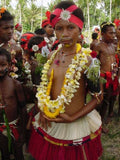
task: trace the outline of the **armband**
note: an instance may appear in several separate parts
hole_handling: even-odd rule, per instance
[[[96,98],[97,102],[97,104],[100,104],[101,103],[101,99],[99,97],[102,93],[102,91],[98,92],[100,93],[91,93],[90,91],[91,96],[92,95]]]

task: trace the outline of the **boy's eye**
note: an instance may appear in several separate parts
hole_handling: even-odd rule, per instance
[[[73,26],[69,26],[69,29],[73,29],[74,27]]]
[[[62,27],[56,27],[56,30],[62,30]]]

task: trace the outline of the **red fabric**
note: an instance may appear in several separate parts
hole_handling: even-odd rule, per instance
[[[120,20],[119,19],[115,19],[114,22],[117,28],[120,24]]]
[[[69,20],[71,22],[75,24],[81,29],[83,28],[83,23],[81,19],[72,14],[72,12],[76,10],[78,7],[75,5],[73,5],[69,7],[65,9],[65,10],[70,12],[71,14]],[[55,15],[55,18],[53,18],[51,24],[53,27],[54,28],[56,24],[60,19],[61,21],[61,17],[60,16],[63,10],[64,9],[60,9],[59,8],[55,9],[55,11],[51,14]]]
[[[116,75],[113,80],[112,77],[112,73],[111,72],[108,72],[104,73],[100,73],[100,76],[105,78],[107,82],[106,83],[106,89],[108,89],[111,84],[113,87],[113,95],[116,95],[117,94],[118,84],[119,86],[118,78]]]
[[[43,29],[46,25],[50,24],[49,19],[46,19],[42,21],[42,27]]]
[[[22,44],[21,45],[22,48],[26,50],[27,48],[28,41],[33,37],[36,36],[32,33],[25,33],[21,36],[21,40],[20,40]]]
[[[88,142],[81,145],[67,146],[60,146],[52,144],[44,139],[43,136],[36,132],[37,131],[33,129],[31,135],[29,143],[29,151],[36,160],[85,160],[83,151],[83,147],[87,157],[87,160],[97,160],[99,156],[100,157],[102,153],[101,138],[100,134],[95,138]],[[59,140],[62,142],[65,142],[61,140]]]
[[[15,26],[15,29],[17,29],[20,25],[18,22]]]
[[[96,58],[97,54],[97,52],[93,50],[90,54],[92,57],[92,58]]]
[[[115,54],[116,61],[119,67],[119,59],[118,54]]]
[[[11,131],[12,131],[12,133],[15,139],[18,140],[19,136],[18,130],[17,129],[15,125],[14,124],[10,124],[9,126]],[[3,125],[1,126],[0,127],[0,131],[1,133],[7,128],[5,127],[7,126]]]
[[[46,11],[46,15],[47,19],[50,19],[51,12],[50,11]]]
[[[37,45],[39,48],[40,49],[46,45],[46,43],[47,42],[43,41]],[[30,51],[34,51],[33,50],[31,47]],[[31,46],[33,47],[35,45]]]

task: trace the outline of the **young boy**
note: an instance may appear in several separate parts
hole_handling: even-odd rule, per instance
[[[22,76],[23,72],[22,67],[22,52],[21,47],[17,45],[18,44],[12,42],[14,29],[14,16],[4,8],[1,8],[0,11],[0,16],[1,14],[0,21],[0,47],[4,48],[8,51],[10,52],[12,60],[13,62],[15,59],[16,63],[15,61],[15,67],[16,67],[19,69],[15,72],[18,76],[17,80],[22,81]],[[14,73],[14,70],[13,71]]]
[[[96,46],[98,42],[98,33],[94,33],[96,32],[92,33],[92,41],[90,45],[90,49],[95,51],[96,50]]]
[[[101,31],[102,39],[98,45],[97,44],[98,57],[101,63],[101,77],[105,78],[106,80],[106,82],[104,84],[104,97],[103,102],[100,108],[100,112],[103,120],[104,120],[107,110],[108,107],[107,107],[109,104],[108,115],[109,117],[113,116],[113,108],[116,97],[118,86],[118,76],[117,78],[118,65],[116,61],[115,54],[115,46],[113,42],[114,42],[116,34],[115,29],[115,27],[113,23],[105,22],[101,24]]]
[[[42,23],[42,27],[45,31],[46,32],[46,36],[44,36],[44,38],[47,44],[47,46],[43,47],[42,51],[42,55],[43,54],[47,53],[47,56],[49,54],[54,43],[56,39],[55,35],[54,34],[54,29],[50,23],[49,16],[47,16],[47,19],[43,20]]]
[[[97,65],[98,69],[98,72],[96,73],[96,77],[93,77],[94,80],[91,79],[90,68],[92,67],[92,69],[96,68],[93,59],[90,54],[84,53],[81,49],[81,45],[76,43],[83,27],[84,18],[82,10],[75,5],[73,1],[62,1],[55,7],[55,11],[51,14],[50,21],[55,29],[56,35],[61,44],[56,51],[52,53],[47,62],[44,66],[42,78],[42,82],[40,84],[37,95],[38,101],[38,106],[41,110],[40,113],[35,116],[34,128],[30,138],[29,147],[30,152],[36,160],[87,160],[85,159],[93,160],[97,160],[100,155],[102,150],[101,145],[100,139],[101,125],[101,120],[99,114],[94,109],[101,100],[101,93],[99,83],[99,64]],[[88,85],[93,87],[90,92],[93,96],[89,103],[85,105],[86,91],[86,82],[89,82]],[[48,125],[49,120],[51,123],[51,127]],[[94,64],[93,68],[91,62]],[[84,78],[87,76],[88,78]]]
[[[9,52],[3,48],[0,48],[0,150],[2,154],[2,160],[10,160],[11,153],[12,154],[14,154],[14,158],[18,160],[24,160],[22,149],[22,146],[24,142],[24,138],[26,122],[26,112],[24,95],[22,87],[19,81],[15,80],[8,76],[8,73],[11,61],[11,57]]]

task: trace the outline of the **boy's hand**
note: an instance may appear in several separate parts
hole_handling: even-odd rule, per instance
[[[51,123],[45,118],[43,113],[41,111],[40,113],[39,120],[38,121],[39,125],[47,131],[48,127],[51,127]]]
[[[73,121],[73,117],[68,115],[69,114],[63,113],[58,116],[60,117],[54,118],[52,119],[48,117],[45,115],[44,114],[44,118],[51,122],[62,123],[69,123]]]

